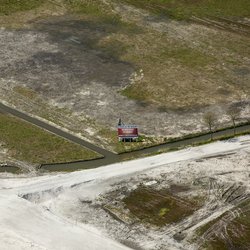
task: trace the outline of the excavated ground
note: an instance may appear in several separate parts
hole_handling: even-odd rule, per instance
[[[23,198],[39,204],[53,213],[69,219],[77,224],[93,225],[113,238],[134,249],[152,250],[169,249],[213,249],[217,246],[226,246],[219,249],[232,249],[228,246],[235,247],[239,249],[247,249],[248,244],[245,240],[249,238],[249,223],[247,219],[249,215],[249,147],[236,152],[193,160],[172,163],[153,169],[126,176],[126,178],[110,178],[104,182],[100,181],[95,184],[89,182],[73,186],[67,191],[57,190],[53,193],[31,193]],[[93,190],[92,185],[96,185],[98,195]]]

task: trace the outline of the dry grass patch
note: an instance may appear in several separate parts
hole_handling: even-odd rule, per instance
[[[194,202],[179,197],[170,193],[169,190],[165,190],[157,191],[150,188],[140,187],[132,192],[123,200],[126,206],[130,211],[131,213],[142,221],[148,223],[159,226],[163,226],[167,224],[174,223],[178,222],[190,215],[198,209],[198,205]]]
[[[31,99],[35,99],[37,97],[37,93],[33,90],[29,88],[27,88],[20,86],[15,86],[13,89],[14,91],[23,96],[26,98]]]

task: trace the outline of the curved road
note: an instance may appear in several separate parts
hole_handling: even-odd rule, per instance
[[[208,134],[202,135],[191,138],[186,139],[182,139],[178,141],[165,143],[160,145],[154,146],[136,151],[127,153],[124,153],[119,155],[92,144],[80,138],[62,130],[38,119],[30,116],[22,112],[10,107],[0,103],[0,111],[11,114],[26,121],[30,123],[46,130],[50,132],[73,142],[90,149],[102,155],[104,157],[98,159],[87,161],[81,161],[69,163],[55,164],[45,164],[41,167],[44,169],[54,171],[73,171],[79,169],[84,169],[93,168],[110,164],[124,160],[133,157],[137,157],[148,154],[156,152],[159,150],[164,150],[191,145],[204,142],[210,139],[210,135]],[[213,136],[215,140],[223,136],[232,136],[234,133],[233,128],[215,132],[214,132]],[[250,124],[237,127],[235,132],[238,134],[246,132],[250,132]]]

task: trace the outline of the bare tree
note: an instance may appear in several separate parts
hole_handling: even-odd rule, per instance
[[[213,130],[216,123],[217,118],[215,113],[211,112],[206,112],[208,113],[205,113],[203,117],[204,123],[208,126],[210,134],[210,140],[213,140]]]
[[[244,115],[248,123],[250,123],[250,103],[246,104],[245,109],[245,113],[244,111],[245,114]]]
[[[230,118],[233,124],[234,130],[234,136],[236,133],[236,121],[239,117],[241,112],[241,108],[236,106],[230,106],[227,111],[227,114]]]

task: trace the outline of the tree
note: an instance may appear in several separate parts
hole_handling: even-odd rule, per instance
[[[210,140],[213,140],[213,130],[216,123],[217,118],[215,114],[216,113],[210,112],[208,112],[204,114],[203,119],[206,125],[208,126],[210,134]]]
[[[239,117],[241,112],[241,108],[236,106],[230,106],[227,111],[227,114],[230,118],[233,124],[234,130],[234,136],[236,133],[236,121]]]

